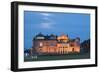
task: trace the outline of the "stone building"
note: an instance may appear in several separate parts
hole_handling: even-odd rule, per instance
[[[64,34],[60,36],[56,39],[58,40],[57,45],[58,53],[64,54],[69,53],[77,52],[78,54],[80,51],[80,39],[79,38],[73,39],[71,39],[68,37],[69,36]]]
[[[55,51],[57,43],[57,36],[53,34],[52,34],[48,36],[49,35],[46,36],[41,33],[40,33],[34,37],[33,44],[35,51],[39,54],[46,54],[55,53]]]
[[[40,33],[36,35],[33,40],[33,52],[34,52],[41,55],[42,54],[52,54],[50,55],[55,54],[64,54],[76,52],[79,53],[80,51],[80,39],[79,38],[73,39],[71,39],[67,36],[69,35],[62,34],[61,36],[53,35],[55,34],[48,35],[44,35],[41,33]]]

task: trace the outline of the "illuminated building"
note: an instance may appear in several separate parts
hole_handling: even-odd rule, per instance
[[[33,50],[38,54],[44,54],[42,55],[49,54],[61,54],[74,53],[74,52],[79,53],[80,51],[80,39],[79,38],[73,39],[71,39],[67,36],[69,35],[62,34],[61,36],[53,35],[55,34],[47,35],[46,36],[41,33],[40,33],[34,37],[33,42]]]

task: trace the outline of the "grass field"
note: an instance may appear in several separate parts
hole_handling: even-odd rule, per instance
[[[26,62],[33,61],[46,61],[50,60],[48,61],[53,60],[65,60],[78,59],[86,59],[90,58],[90,53],[82,53],[80,54],[71,54],[57,55],[44,55],[34,56],[30,56],[24,57],[24,61]]]

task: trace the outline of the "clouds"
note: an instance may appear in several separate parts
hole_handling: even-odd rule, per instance
[[[51,14],[49,13],[40,13],[40,15],[47,16],[51,16]]]
[[[45,12],[39,12],[29,11],[25,11],[24,16],[24,41],[25,39],[24,44],[25,44],[24,47],[26,48],[30,48],[30,47],[32,43],[33,36],[40,32],[42,32],[44,34],[54,34],[59,35],[63,33],[67,34],[71,37],[69,38],[74,38],[78,36],[81,38],[81,41],[88,39],[90,36],[90,15],[88,14],[71,13],[61,13]]]
[[[45,17],[47,16],[43,17],[42,19],[47,21],[51,21],[50,17]]]
[[[54,28],[54,24],[52,23],[50,23],[46,22],[45,24],[45,22],[40,24],[41,25],[40,28],[46,29],[50,29]]]
[[[49,13],[40,13],[40,14],[42,17],[42,23],[39,24],[39,27],[45,29],[50,29],[54,28],[55,23],[51,18],[53,15]]]

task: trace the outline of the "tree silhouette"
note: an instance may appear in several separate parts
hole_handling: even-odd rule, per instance
[[[90,52],[90,39],[86,40],[81,43],[81,48],[82,48],[84,52]]]

